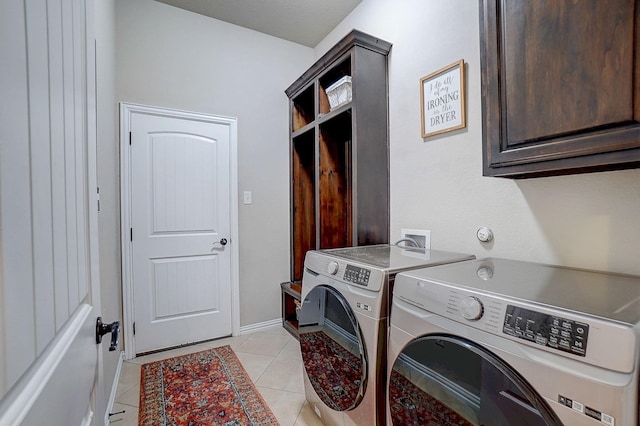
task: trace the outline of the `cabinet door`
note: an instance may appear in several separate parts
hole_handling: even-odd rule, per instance
[[[638,56],[639,48],[640,1],[632,0],[601,1],[597,0],[560,0],[554,1],[482,0],[480,17],[483,106],[484,176],[532,177],[640,167],[640,89]]]

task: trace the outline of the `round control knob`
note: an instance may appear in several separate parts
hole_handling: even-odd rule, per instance
[[[338,268],[339,266],[337,262],[333,261],[331,261],[327,266],[327,271],[330,275],[334,275],[338,272]]]
[[[473,321],[478,320],[482,317],[484,311],[482,302],[476,297],[472,296],[468,296],[463,299],[460,304],[460,311],[462,315],[465,319]]]

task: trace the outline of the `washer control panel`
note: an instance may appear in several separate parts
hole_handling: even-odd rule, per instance
[[[584,357],[586,352],[589,330],[588,324],[519,307],[509,304],[506,308],[506,313],[504,318],[503,333],[538,344]]]
[[[347,282],[364,286],[368,286],[371,273],[372,272],[368,269],[348,264],[347,263],[345,270],[343,278],[344,281]]]

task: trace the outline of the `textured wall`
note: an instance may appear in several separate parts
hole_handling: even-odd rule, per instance
[[[629,273],[640,274],[640,170],[634,170],[532,179],[516,181],[482,176],[482,136],[479,35],[479,7],[477,2],[465,0],[409,0],[401,2],[386,0],[364,0],[315,50],[317,58],[354,27],[393,43],[389,72],[390,99],[391,238],[399,238],[401,228],[422,228],[431,230],[432,248],[469,252],[479,257],[494,256]],[[461,59],[465,59],[467,79],[467,125],[465,129],[426,139],[421,138],[420,121],[419,78]],[[476,239],[475,232],[479,226],[489,226],[495,235],[494,243],[482,244]]]
[[[279,283],[289,278],[289,174],[288,101],[284,91],[313,61],[313,50],[309,48],[149,0],[124,1],[116,0],[116,29],[117,101],[137,103],[234,117],[238,118],[238,149],[239,233],[241,326],[277,319],[281,316]],[[242,205],[242,191],[253,191],[253,205]]]

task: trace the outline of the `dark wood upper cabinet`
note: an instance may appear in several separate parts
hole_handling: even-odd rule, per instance
[[[557,0],[553,1],[481,0],[480,5],[484,175],[520,178],[580,173],[640,167],[640,0]]]
[[[387,56],[392,44],[354,29],[313,65],[285,91],[290,100],[291,192],[291,281],[302,280],[304,259],[307,250],[389,243],[389,165]],[[351,96],[331,105],[332,87],[346,81],[346,86],[350,86]]]

